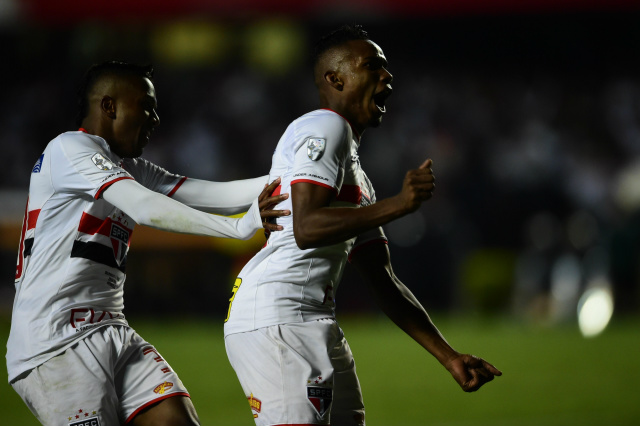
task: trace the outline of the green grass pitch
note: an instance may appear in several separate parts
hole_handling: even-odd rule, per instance
[[[435,360],[386,319],[373,317],[346,318],[340,321],[354,353],[364,395],[368,426],[400,426],[429,425],[452,426],[566,426],[608,426],[640,424],[640,405],[638,356],[640,352],[640,318],[615,319],[602,335],[589,339],[582,338],[574,325],[551,327],[532,326],[505,319],[486,320],[435,315],[434,319],[451,344],[459,350],[484,357],[503,371],[504,375],[474,394],[465,394]],[[203,425],[252,426],[253,420],[246,400],[225,355],[221,325],[207,320],[167,320],[156,322],[141,318],[131,318],[130,323],[139,333],[156,346],[179,374],[189,389]],[[0,426],[29,426],[39,424],[6,382],[6,372],[3,367],[0,388]],[[0,336],[6,341],[8,333],[8,320],[0,318]]]

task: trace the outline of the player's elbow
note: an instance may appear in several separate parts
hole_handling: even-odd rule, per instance
[[[301,250],[305,250],[307,249],[314,248],[314,246],[312,240],[308,238],[308,236],[303,232],[297,232],[294,227],[294,236],[296,244]]]
[[[321,243],[314,238],[313,231],[310,227],[306,226],[302,223],[298,222],[294,219],[293,231],[296,244],[301,250],[304,250],[319,247]]]

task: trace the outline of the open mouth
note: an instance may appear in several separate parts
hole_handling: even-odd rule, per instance
[[[392,91],[391,87],[387,87],[387,88],[380,92],[376,93],[373,97],[374,104],[375,104],[378,109],[381,113],[385,113],[386,112],[386,108],[385,103],[387,98],[391,95]]]

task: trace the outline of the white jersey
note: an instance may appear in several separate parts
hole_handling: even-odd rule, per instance
[[[150,190],[171,196],[186,178],[172,174],[143,159],[121,159],[112,153],[105,139],[79,131],[62,133],[49,143],[32,170],[29,193],[20,242],[15,281],[16,292],[6,357],[10,381],[20,374],[39,365],[63,351],[88,332],[104,325],[113,324],[125,324],[123,294],[127,253],[135,222],[123,212],[100,197],[101,193],[113,183],[122,179],[133,179]]]
[[[272,232],[265,246],[247,264],[240,273],[234,287],[225,327],[225,335],[253,330],[271,325],[302,322],[335,317],[334,297],[349,254],[354,247],[375,240],[387,241],[380,227],[354,238],[331,246],[302,250],[298,248],[293,234],[293,215],[277,218],[277,223],[283,226],[283,231]],[[281,185],[277,191],[290,194],[292,185],[299,182],[306,182],[332,188],[336,194],[330,205],[334,207],[355,207],[366,206],[375,202],[375,195],[371,184],[361,167],[357,153],[359,142],[347,121],[335,112],[328,110],[317,110],[304,115],[291,123],[279,141],[273,156],[269,180],[281,177]],[[291,197],[274,208],[292,210]]]

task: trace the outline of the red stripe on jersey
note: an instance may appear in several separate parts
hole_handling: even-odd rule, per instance
[[[328,188],[329,189],[331,189],[337,192],[336,188],[333,187],[319,182],[318,181],[303,179],[298,179],[291,182],[291,185],[298,183],[309,183]]]
[[[388,240],[381,238],[376,239],[369,241],[368,241],[353,248],[349,254],[348,258],[348,262],[352,263],[351,262],[355,253],[357,253],[361,248],[369,246],[375,244],[379,243],[388,244]]]
[[[124,176],[126,177],[121,177],[113,180],[104,184],[103,186],[99,188],[95,195],[94,199],[99,199],[103,192],[113,184],[118,181],[126,179],[133,179],[132,177]]]
[[[350,185],[344,184],[340,190],[339,195],[335,198],[339,201],[342,201],[352,203],[358,205],[360,205],[362,198],[362,191],[358,185]]]
[[[39,215],[41,211],[40,209],[36,209],[38,210],[33,210],[28,212],[27,226],[27,230],[33,229],[37,226],[36,225]]]
[[[172,197],[175,193],[181,186],[185,181],[186,181],[187,177],[182,177],[181,179],[172,190],[168,195],[168,197]]]
[[[146,408],[158,402],[171,397],[180,396],[185,396],[190,398],[189,394],[185,392],[177,392],[167,395],[165,395],[150,401],[137,408],[130,416],[126,419],[125,424],[127,424],[132,421],[135,417],[139,413]]]
[[[278,186],[277,186],[270,196],[277,196],[281,194],[281,192],[282,186],[280,185]]]
[[[101,219],[91,215],[84,212],[82,216],[78,227],[78,231],[86,234],[93,235],[98,234],[110,237],[111,235],[111,226],[114,221],[110,218]],[[119,226],[123,228],[129,232],[129,236],[132,234],[133,230],[128,228],[117,222]]]
[[[24,259],[24,247],[25,235],[27,230],[28,222],[28,214],[29,216],[28,207],[28,198],[27,203],[25,209],[19,247],[18,260],[16,271],[15,280],[21,279],[23,269]]]

